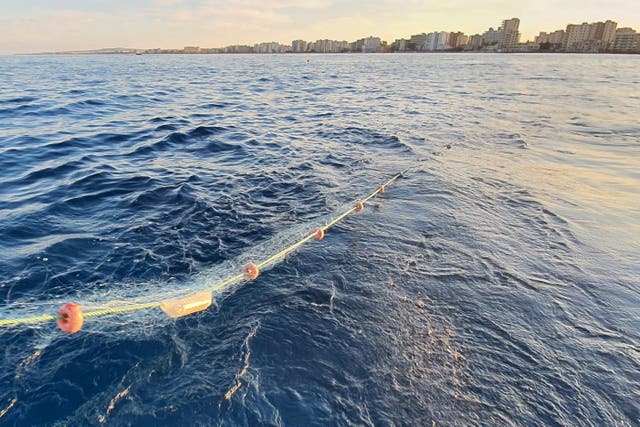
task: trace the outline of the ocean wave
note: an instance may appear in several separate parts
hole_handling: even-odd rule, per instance
[[[640,337],[637,326],[639,246],[637,212],[637,98],[632,97],[636,63],[624,55],[608,58],[606,66],[592,62],[593,56],[447,55],[329,55],[299,67],[300,57],[271,55],[115,56],[17,56],[0,62],[0,72],[12,73],[12,84],[2,83],[0,158],[0,316],[55,314],[61,303],[72,300],[99,307],[177,294],[215,283],[251,261],[276,252],[317,223],[347,208],[401,170],[404,178],[331,229],[322,241],[311,241],[249,283],[217,296],[208,310],[175,320],[155,309],[88,319],[80,334],[67,336],[57,332],[55,322],[0,329],[3,369],[0,373],[0,421],[8,425],[55,424],[356,424],[360,425],[399,424],[634,424],[639,412],[637,400]]]

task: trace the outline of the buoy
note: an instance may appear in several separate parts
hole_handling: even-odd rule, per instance
[[[169,316],[173,318],[178,318],[200,311],[204,310],[211,305],[213,300],[211,291],[203,291],[181,298],[165,301],[160,306],[161,310],[165,312]]]
[[[252,280],[256,279],[259,275],[259,268],[256,264],[252,263],[248,263],[250,264],[245,265],[243,269],[244,274],[247,279]]]
[[[313,231],[315,240],[322,240],[324,237],[324,230],[321,228],[315,228]]]
[[[79,305],[71,302],[65,304],[58,310],[58,314],[60,317],[57,321],[57,325],[63,332],[71,334],[79,331],[82,327],[84,319],[83,312]]]
[[[39,323],[56,321],[60,330],[66,333],[76,333],[82,328],[85,316],[89,318],[106,316],[132,312],[154,308],[160,308],[171,317],[179,317],[202,310],[210,306],[213,300],[212,292],[217,293],[231,286],[244,280],[255,280],[260,275],[260,268],[274,264],[278,260],[284,259],[287,254],[291,253],[311,239],[322,240],[327,230],[353,213],[362,211],[366,203],[380,193],[385,191],[385,187],[393,184],[400,178],[404,177],[405,172],[399,172],[383,184],[377,187],[375,191],[353,204],[348,210],[344,211],[320,228],[314,228],[310,234],[305,233],[301,240],[291,244],[270,257],[256,263],[251,262],[244,266],[241,273],[237,271],[233,276],[212,285],[209,291],[199,292],[180,298],[158,301],[154,299],[149,301],[127,302],[115,306],[110,304],[89,309],[84,313],[82,308],[77,304],[72,302],[65,304],[60,308],[57,315],[51,315],[54,313],[39,313],[33,316],[12,318],[0,318],[0,328],[8,326]],[[378,208],[379,204],[374,202],[373,207]],[[41,261],[48,261],[46,257]]]

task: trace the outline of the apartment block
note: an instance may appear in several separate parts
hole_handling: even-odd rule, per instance
[[[548,34],[548,33],[544,32],[540,32],[538,36],[536,36],[534,40],[536,44],[541,45],[539,44],[547,43],[555,45],[561,45],[563,41],[564,35],[564,30],[558,30]]]
[[[363,42],[362,51],[364,53],[369,53],[380,52],[381,50],[382,42],[381,44],[381,39],[378,37],[368,36],[370,37],[365,38]]]
[[[623,28],[617,29],[616,33],[615,38],[611,46],[612,51],[621,53],[628,52],[640,52],[640,34],[631,28],[625,27]]]
[[[425,33],[419,33],[421,34],[412,35],[410,38],[409,42],[413,49],[417,51],[426,51],[427,49],[427,34]]]
[[[574,24],[567,25],[562,43],[563,49],[567,52],[578,52],[589,53],[602,52],[606,51],[615,39],[615,35],[617,23],[609,20],[605,22]]]
[[[461,48],[467,45],[468,41],[469,41],[469,37],[465,35],[461,32],[452,32],[449,36],[449,42],[450,48],[454,49]]]
[[[516,48],[519,42],[520,38],[519,28],[520,20],[517,18],[511,18],[513,19],[504,20],[501,27],[497,30],[503,34],[498,42],[498,48],[504,51],[508,51],[512,50]]]
[[[255,45],[253,49],[254,53],[283,53],[291,50],[291,46],[282,45],[276,42],[264,42]]]
[[[474,35],[470,36],[467,44],[465,48],[465,50],[478,50],[482,47],[483,41],[483,36],[479,34]]]
[[[503,34],[500,30],[494,30],[491,26],[487,31],[483,33],[482,38],[482,44],[485,45],[495,45],[501,42]]]
[[[292,52],[299,53],[308,51],[307,50],[308,43],[306,41],[302,40],[296,40],[292,41]]]
[[[406,39],[402,38],[403,39],[397,39],[393,42],[392,46],[392,50],[403,52],[410,50],[409,47],[410,41]]]

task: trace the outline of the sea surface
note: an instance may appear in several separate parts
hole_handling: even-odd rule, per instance
[[[175,320],[154,309],[86,319],[84,329],[73,335],[61,333],[53,322],[0,328],[0,426],[53,425],[288,425],[452,426],[483,425],[640,426],[640,55],[365,54],[361,55],[206,55],[0,56],[0,319],[55,313],[61,302],[116,305],[217,281],[249,253],[273,254],[285,246],[288,236],[338,214],[399,171],[409,168],[402,179],[329,231],[321,242],[311,241],[251,282],[218,296],[210,309]]]

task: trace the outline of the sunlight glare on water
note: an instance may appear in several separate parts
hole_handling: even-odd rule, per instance
[[[250,282],[229,290],[204,311],[173,320],[157,309],[90,319],[78,334],[64,335],[52,323],[1,329],[0,422],[4,425],[247,425],[264,424],[287,425],[640,425],[640,155],[638,56],[449,54],[379,55],[203,55],[1,56],[0,65],[0,319],[19,313],[54,312],[62,301],[121,302],[151,295],[174,295],[220,279],[256,256],[275,253],[299,234],[373,190],[382,182],[410,165],[412,171],[364,209]]]

